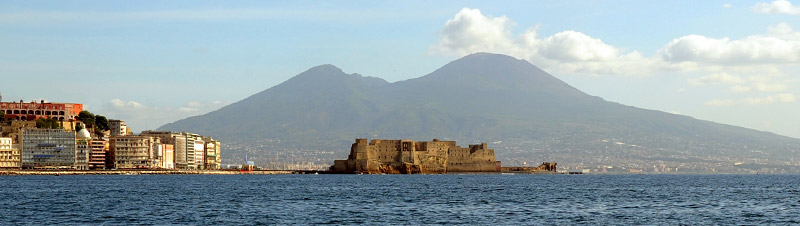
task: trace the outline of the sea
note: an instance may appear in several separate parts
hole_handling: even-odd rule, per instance
[[[382,225],[595,225],[698,225],[718,224],[727,225],[800,225],[800,175],[456,175],[442,175],[146,175],[0,176],[0,225],[238,225],[331,224],[340,225],[359,224]]]

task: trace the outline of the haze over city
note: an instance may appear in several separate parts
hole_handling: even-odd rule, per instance
[[[588,94],[627,105],[662,111],[800,138],[800,123],[797,119],[800,78],[800,34],[797,30],[800,8],[788,1],[674,1],[652,2],[630,1],[557,1],[528,4],[453,1],[385,2],[357,1],[325,2],[241,2],[171,1],[136,4],[129,2],[53,1],[49,2],[5,1],[0,7],[0,89],[4,101],[37,100],[84,103],[87,110],[124,120],[136,131],[152,129],[176,120],[209,112],[281,83],[311,67],[331,63],[347,72],[382,78],[392,82],[420,77],[455,59],[477,52],[500,53],[524,59]]]

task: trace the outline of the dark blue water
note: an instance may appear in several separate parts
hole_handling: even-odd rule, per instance
[[[800,224],[800,176],[768,175],[466,175],[155,175],[125,176],[0,176],[0,225],[37,224],[188,224],[197,225],[218,224],[231,225],[254,224],[496,224],[764,224]]]

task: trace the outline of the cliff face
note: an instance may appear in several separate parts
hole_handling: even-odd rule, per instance
[[[392,174],[437,174],[449,172],[500,172],[500,162],[495,160],[494,149],[488,149],[486,144],[472,145],[466,148],[460,147],[453,141],[441,141],[437,140],[420,142],[416,142],[409,140],[381,140],[375,139],[368,143],[366,139],[357,139],[351,148],[351,152],[347,160],[336,160],[332,168],[334,172],[343,173]]]

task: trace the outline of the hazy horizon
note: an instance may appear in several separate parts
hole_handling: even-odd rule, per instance
[[[735,2],[729,1],[598,2],[560,1],[528,3],[510,2],[350,2],[245,2],[219,3],[200,1],[173,1],[142,4],[96,1],[9,1],[0,6],[0,72],[4,76],[0,88],[4,101],[35,100],[82,103],[93,113],[124,120],[136,131],[152,129],[176,120],[209,112],[274,86],[314,66],[331,63],[347,72],[380,78],[393,82],[424,76],[451,61],[475,52],[499,53],[526,60],[586,93],[626,105],[668,112],[800,138],[800,121],[796,120],[800,55],[799,8],[788,1]]]

